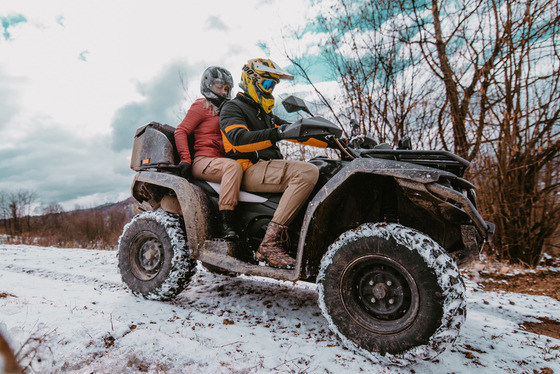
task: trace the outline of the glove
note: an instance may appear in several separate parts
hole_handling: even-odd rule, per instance
[[[191,164],[190,164],[186,162],[181,162],[177,165],[179,172],[179,173],[183,178],[187,178],[191,176]]]
[[[285,133],[290,124],[285,124],[281,125],[276,128],[278,135],[278,139],[287,139],[288,137],[286,133]]]

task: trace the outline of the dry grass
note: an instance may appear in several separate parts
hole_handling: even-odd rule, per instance
[[[13,351],[9,345],[7,341],[0,332],[0,369],[3,363],[4,374],[14,374],[23,372]]]

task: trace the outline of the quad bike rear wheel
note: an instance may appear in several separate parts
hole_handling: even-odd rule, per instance
[[[318,280],[319,304],[332,329],[348,347],[360,352],[375,361],[391,364],[402,364],[434,358],[455,341],[466,315],[465,288],[457,267],[449,255],[432,239],[417,231],[398,224],[369,223],[341,235],[329,248],[322,261]]]
[[[160,210],[141,213],[134,217],[130,223],[126,225],[119,240],[119,268],[123,281],[135,295],[154,300],[168,300],[173,298],[184,289],[196,271],[196,261],[192,259],[187,243],[187,239],[179,216]]]

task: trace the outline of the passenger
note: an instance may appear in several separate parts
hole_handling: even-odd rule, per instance
[[[233,217],[235,208],[238,202],[240,186],[243,172],[241,165],[230,158],[224,158],[224,149],[219,126],[219,107],[226,101],[230,99],[233,80],[229,71],[221,67],[211,66],[205,70],[202,76],[200,89],[204,98],[197,99],[192,105],[184,118],[175,131],[175,139],[180,158],[179,168],[182,176],[186,178],[192,174],[194,178],[217,183],[221,183],[219,201],[219,206],[221,221],[221,236],[227,240],[234,240],[239,237]],[[188,137],[191,133],[194,137],[194,155],[190,154]]]
[[[275,143],[281,138],[282,127],[277,127],[288,123],[271,113],[274,103],[274,98],[271,93],[280,79],[293,79],[293,76],[280,69],[275,63],[267,59],[252,59],[243,68],[240,86],[243,91],[222,106],[220,117],[220,125],[224,141],[226,156],[235,159],[243,166],[244,172],[242,183],[242,189],[251,192],[283,193],[276,211],[267,228],[264,238],[255,254],[255,259],[266,261],[269,265],[280,268],[293,268],[296,262],[285,250],[287,235],[287,226],[293,219],[310,194],[317,181],[319,173],[316,166],[306,162],[285,160]]]

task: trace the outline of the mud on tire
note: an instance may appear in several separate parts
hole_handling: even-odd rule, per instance
[[[181,225],[179,216],[160,210],[145,212],[134,217],[125,227],[119,241],[119,268],[123,281],[135,295],[154,300],[169,300],[179,294],[186,286],[196,271],[196,261],[192,259],[184,230]]]
[[[466,315],[465,287],[457,267],[449,255],[431,238],[415,230],[398,224],[368,223],[341,235],[329,248],[322,261],[318,279],[319,305],[331,328],[348,348],[352,349],[377,362],[402,365],[417,361],[433,359],[455,341]]]

